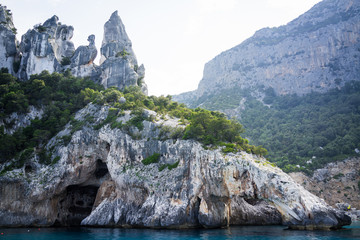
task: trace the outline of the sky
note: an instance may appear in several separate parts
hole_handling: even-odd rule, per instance
[[[83,45],[88,45],[87,38],[90,34],[95,34],[98,51],[97,64],[99,59],[101,43],[103,38],[103,26],[113,12],[117,10],[125,26],[127,33],[133,44],[133,49],[137,57],[139,64],[143,63],[146,69],[145,78],[149,91],[149,95],[172,95],[196,89],[202,77],[205,63],[209,61],[222,52],[234,47],[253,35],[258,30],[265,27],[275,27],[284,25],[308,10],[321,0],[180,0],[1,0],[1,4],[12,10],[15,26],[18,30],[17,39],[21,39],[23,34],[37,24],[42,23],[54,15],[58,15],[60,23],[74,26],[74,35],[72,39],[76,47]]]

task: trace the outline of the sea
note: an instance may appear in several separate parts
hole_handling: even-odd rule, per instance
[[[106,228],[0,228],[0,239],[13,240],[85,240],[116,240],[120,239],[143,240],[148,239],[171,240],[193,240],[197,239],[208,240],[226,240],[230,239],[253,240],[274,240],[272,239],[300,240],[309,239],[314,240],[318,239],[325,240],[354,239],[360,239],[360,221],[348,226],[341,230],[331,231],[311,231],[289,230],[282,226],[247,226],[233,227],[221,229],[203,229],[181,230],[165,230],[143,229]]]

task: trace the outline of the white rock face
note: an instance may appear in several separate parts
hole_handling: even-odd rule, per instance
[[[97,131],[92,127],[101,123],[107,117],[108,107],[100,107],[90,104],[76,114],[75,118],[79,121],[92,118],[91,123],[85,123],[82,129],[74,133],[69,144],[63,145],[61,138],[68,135],[71,129],[70,125],[50,141],[48,148],[53,150],[53,157],[58,156],[60,161],[51,166],[38,165],[8,172],[0,178],[0,192],[7,193],[0,195],[0,226],[17,225],[51,225],[56,221],[64,225],[72,223],[94,226],[125,226],[163,228],[212,227],[221,227],[231,225],[262,224],[283,224],[295,228],[309,229],[326,228],[336,228],[350,223],[350,218],[328,206],[325,202],[307,191],[279,169],[271,166],[265,159],[244,153],[224,155],[220,150],[205,150],[200,143],[190,140],[171,139],[159,141],[162,126],[185,127],[176,124],[177,119],[153,121],[143,121],[144,129],[140,131],[131,126],[127,131],[105,125]],[[155,153],[160,154],[159,161],[145,166],[141,161]],[[130,111],[116,120],[124,124],[132,118]],[[156,112],[146,111],[145,115],[156,119]],[[69,209],[81,209],[71,213]]]
[[[95,44],[95,35],[88,36],[89,46],[79,46],[76,50],[71,40],[74,32],[74,27],[60,24],[59,18],[55,15],[47,20],[42,24],[35,25],[33,29],[26,32],[22,37],[20,45],[18,50],[15,34],[16,30],[12,21],[11,12],[3,6],[0,6],[0,66],[8,69],[10,73],[24,81],[30,79],[31,75],[40,73],[45,70],[50,73],[57,72],[64,72],[69,69],[73,75],[77,77],[88,77],[97,83],[101,84],[106,88],[115,86],[121,89],[128,86],[139,86],[144,93],[147,94],[147,86],[144,82],[145,70],[143,65],[138,66],[137,60],[133,50],[131,41],[128,37],[123,24],[116,10],[104,26],[104,37],[101,49],[101,65],[98,66],[93,62],[97,55],[97,50]]]
[[[13,65],[17,53],[16,40],[15,34],[16,30],[13,23],[12,14],[10,10],[9,10],[4,6],[0,6],[0,64],[1,68],[7,68],[9,71],[9,73],[14,74]]]
[[[101,77],[100,75],[101,84],[107,87],[115,86],[121,89],[127,86],[141,86],[144,93],[147,94],[147,86],[142,82],[145,75],[145,70],[142,64],[139,68],[135,54],[132,48],[132,44],[125,31],[125,27],[120,18],[117,11],[115,11],[104,25],[104,36],[101,49]]]
[[[14,112],[8,117],[4,119],[1,119],[0,124],[0,126],[4,126],[4,133],[7,134],[12,134],[17,130],[21,128],[25,128],[31,124],[31,120],[33,120],[37,118],[41,119],[44,112],[43,109],[35,108],[34,106],[30,106],[29,108],[29,112],[25,114],[19,114],[15,112]],[[5,123],[9,124],[12,126],[9,128],[7,128]]]
[[[28,32],[22,36],[22,39],[20,45],[20,50],[23,56],[21,60],[20,69],[18,76],[21,79],[29,79],[32,74],[38,74],[45,70],[51,73],[63,69],[60,64],[64,57],[68,58],[72,56],[75,50],[74,45],[71,41],[73,34],[73,26],[59,25],[57,16],[53,16],[41,25],[35,26],[33,30],[28,30]]]

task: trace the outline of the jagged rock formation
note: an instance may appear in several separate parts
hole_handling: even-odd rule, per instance
[[[92,79],[98,79],[100,76],[100,68],[93,62],[95,59],[97,55],[97,50],[95,44],[95,35],[90,35],[87,40],[89,41],[89,45],[87,46],[81,46],[77,48],[75,52],[71,58],[71,63],[70,68],[72,72],[73,75],[83,77],[89,76]]]
[[[0,68],[7,68],[12,75],[17,70],[18,66],[17,67],[19,60],[17,54],[17,43],[15,33],[16,35],[16,28],[14,27],[12,15],[11,11],[4,6],[0,6],[0,62]],[[14,69],[14,64],[16,65],[15,70]]]
[[[41,24],[37,25],[32,30],[28,30],[26,34],[23,35],[20,45],[20,52],[22,53],[22,57],[18,77],[25,80],[30,78],[31,75],[40,73],[45,70],[49,71],[51,73],[55,71],[59,71],[62,69],[61,62],[64,57],[71,57],[74,51],[75,51],[74,44],[70,41],[73,35],[73,26],[59,25],[59,19],[56,15]]]
[[[161,127],[184,127],[178,123],[179,119],[167,117],[167,120],[143,120],[144,129],[140,131],[134,127],[130,127],[127,132],[116,128],[112,129],[108,124],[97,130],[93,127],[106,119],[110,107],[90,104],[76,114],[75,119],[85,123],[81,129],[72,134],[70,144],[64,144],[62,138],[71,134],[71,124],[49,141],[47,147],[58,161],[52,165],[45,166],[38,163],[37,159],[30,159],[22,169],[9,171],[0,177],[0,226],[32,226],[73,225],[80,224],[90,226],[124,226],[163,228],[220,227],[231,225],[263,224],[282,224],[301,229],[337,228],[350,223],[350,218],[340,211],[330,207],[322,200],[307,191],[279,169],[272,166],[264,159],[244,152],[224,155],[220,150],[205,150],[198,142],[191,140],[159,140]],[[159,161],[145,166],[141,161],[155,153],[161,154]],[[133,117],[131,112],[127,111],[116,120],[125,124]],[[148,119],[157,119],[156,113],[145,109],[144,113]]]
[[[196,91],[175,96],[175,100],[186,103],[190,103],[204,95],[235,87],[248,88],[256,95],[257,90],[263,86],[267,88],[273,88],[277,94],[296,94],[301,95],[313,91],[324,92],[331,88],[342,86],[348,81],[359,80],[360,72],[360,2],[353,0],[324,0],[316,5],[310,10],[286,25],[274,28],[265,28],[258,31],[251,37],[239,45],[220,54],[205,65],[203,78],[200,82]]]
[[[143,65],[138,66],[137,60],[133,50],[131,42],[126,33],[125,28],[117,12],[112,13],[110,20],[104,25],[104,38],[101,49],[101,63],[99,67],[93,62],[97,55],[97,50],[95,46],[95,35],[88,36],[89,46],[79,46],[76,50],[71,40],[74,30],[73,26],[61,25],[57,16],[53,16],[42,24],[35,25],[33,29],[29,30],[22,37],[19,49],[16,46],[15,29],[12,21],[11,12],[4,7],[0,7],[0,66],[8,68],[10,73],[23,80],[28,80],[32,74],[38,74],[45,70],[51,72],[63,72],[68,69],[76,76],[81,77],[89,77],[95,81],[102,84],[106,87],[116,86],[121,89],[127,86],[140,86],[145,94],[147,91],[147,87],[143,80],[145,75],[145,69]],[[13,71],[13,65],[17,67]],[[20,63],[20,56],[22,56]]]
[[[144,77],[144,67],[142,64],[139,68],[136,57],[132,48],[132,44],[126,33],[125,28],[119,16],[117,11],[115,11],[104,25],[104,36],[101,49],[101,61],[100,59],[102,73],[101,74],[101,84],[107,87],[115,86],[121,89],[125,87],[125,86],[138,85],[142,87],[144,92],[147,92],[147,86],[141,81]]]

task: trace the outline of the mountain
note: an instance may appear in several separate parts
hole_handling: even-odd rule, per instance
[[[346,82],[353,80],[359,80],[360,72],[360,30],[360,2],[352,0],[324,0],[305,13],[286,25],[273,28],[265,28],[258,31],[250,38],[229,50],[223,52],[205,65],[203,77],[195,91],[178,95],[173,99],[190,104],[205,95],[213,94],[225,89],[229,89],[234,87],[244,89],[252,89],[252,95],[261,94],[262,89],[272,88],[277,95],[295,94],[301,95],[313,92],[325,92],[333,88],[344,86]]]
[[[104,38],[101,50],[101,63],[98,67],[92,62],[97,53],[93,35],[89,36],[89,45],[74,49],[71,39],[73,27],[60,24],[56,15],[23,35],[18,51],[13,29],[10,16],[2,24],[0,52],[1,65],[0,74],[0,227],[81,226],[166,228],[223,227],[234,225],[285,225],[295,229],[336,229],[351,223],[351,219],[343,210],[335,209],[303,188],[279,168],[262,157],[267,152],[263,147],[250,145],[248,140],[240,136],[244,129],[240,123],[227,119],[223,113],[200,109],[191,110],[167,97],[146,96],[146,85],[142,84],[144,68],[138,66],[131,45],[119,16],[115,11],[104,27]],[[1,5],[1,12],[7,16],[11,13]]]
[[[358,107],[360,103],[360,2],[349,0],[325,0],[283,27],[259,29],[253,36],[237,46],[220,54],[205,65],[203,78],[200,82],[197,90],[174,96],[174,100],[184,103],[193,108],[200,106],[212,110],[218,110],[240,120],[247,132],[243,135],[258,145],[262,145],[269,150],[269,158],[287,171],[304,170],[312,170],[328,162],[344,159],[349,156],[356,156],[360,148],[360,113]],[[309,162],[313,158],[317,159]]]

